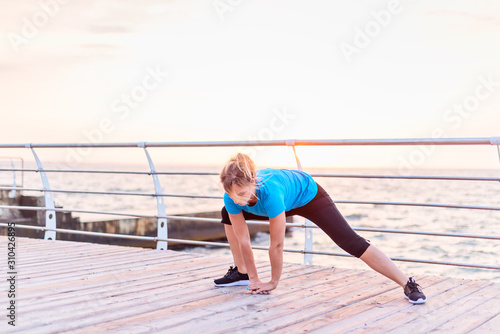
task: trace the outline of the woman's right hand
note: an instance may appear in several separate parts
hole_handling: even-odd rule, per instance
[[[253,291],[258,289],[262,283],[260,280],[250,280],[249,287],[248,285],[248,290],[249,290]]]
[[[259,280],[257,281],[251,281],[248,287],[248,290],[250,290],[252,294],[269,294],[269,291],[274,289],[275,287],[276,286],[272,286],[268,283],[264,283]]]

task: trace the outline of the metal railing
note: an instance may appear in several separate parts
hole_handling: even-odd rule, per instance
[[[44,238],[48,240],[56,240],[56,233],[77,234],[152,241],[157,242],[157,249],[167,249],[169,241],[194,245],[206,245],[220,247],[228,247],[227,243],[188,240],[168,238],[168,219],[211,222],[219,224],[220,219],[166,215],[164,199],[169,197],[210,199],[221,200],[223,196],[216,196],[193,194],[174,194],[163,193],[158,175],[215,176],[219,173],[203,172],[157,172],[147,148],[196,147],[233,147],[256,146],[291,146],[296,159],[298,168],[302,168],[295,146],[356,146],[379,145],[385,146],[400,145],[496,145],[500,160],[500,136],[491,138],[419,139],[332,140],[289,140],[204,142],[128,143],[66,144],[0,144],[0,149],[30,149],[37,164],[38,169],[18,168],[0,168],[0,173],[4,172],[39,173],[43,184],[43,188],[26,187],[14,185],[0,187],[0,190],[40,192],[45,196],[45,206],[0,205],[0,209],[13,210],[40,211],[45,213],[45,226],[16,225],[16,228],[41,230],[45,232]],[[150,168],[149,172],[131,171],[52,169],[44,169],[35,149],[52,148],[83,148],[81,147],[104,148],[136,148],[143,149]],[[157,219],[157,236],[153,237],[71,230],[57,227],[56,212],[99,214],[118,216]],[[48,176],[52,173],[75,173],[133,175],[150,175],[153,179],[155,192],[113,191],[98,191],[74,189],[51,189]],[[53,193],[128,196],[146,196],[156,199],[157,205],[156,214],[129,213],[71,208],[58,208],[54,206]],[[423,176],[393,175],[327,174],[310,174],[314,177],[325,178],[353,178],[456,181],[499,182],[500,177]],[[490,206],[405,202],[336,200],[335,203],[410,206],[500,211],[500,207]],[[287,227],[303,228],[305,232],[304,249],[284,249],[287,252],[304,254],[304,263],[312,263],[312,255],[351,256],[344,253],[313,251],[312,232],[317,227],[306,219],[303,224],[287,223]],[[463,238],[500,240],[500,236],[454,233],[430,232],[393,229],[352,227],[357,231]],[[391,258],[398,261],[500,270],[500,266],[443,261],[403,258]],[[269,222],[255,221],[248,221],[248,224],[269,224]],[[268,249],[261,246],[253,246],[254,249]],[[0,227],[6,227],[8,223],[0,223]]]
[[[3,166],[11,166],[10,172],[12,172],[11,176],[10,177],[12,186],[15,187],[19,186],[19,184],[22,188],[24,184],[24,175],[22,172],[20,176],[21,177],[19,181],[19,175],[16,173],[17,170],[15,166],[16,165],[15,161],[19,163],[21,165],[21,169],[24,169],[24,160],[21,158],[12,157],[8,158],[0,157],[0,168],[1,170]],[[16,195],[16,190],[14,189],[9,192],[9,197],[14,198]],[[4,180],[0,179],[0,183]],[[6,178],[9,179],[9,177]]]

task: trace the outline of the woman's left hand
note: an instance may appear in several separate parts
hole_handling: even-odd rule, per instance
[[[277,285],[271,282],[264,283],[260,282],[256,282],[249,285],[248,289],[253,293],[251,294],[269,294],[270,291],[276,289]]]

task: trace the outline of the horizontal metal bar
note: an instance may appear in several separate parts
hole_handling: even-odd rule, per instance
[[[228,243],[215,242],[203,241],[188,240],[182,239],[178,239],[168,238],[167,241],[169,242],[173,242],[192,245],[208,246],[219,247],[230,247]],[[316,253],[314,252],[310,252],[297,249],[285,249],[287,248],[283,249],[284,252],[297,253]],[[264,246],[260,246],[252,245],[251,247],[252,249],[263,250],[269,250],[269,248]],[[339,255],[343,256],[343,253]],[[345,254],[349,257],[350,255]]]
[[[417,235],[439,236],[452,237],[457,237],[477,239],[496,240],[500,240],[500,236],[492,235],[480,235],[468,234],[452,233],[436,232],[416,231],[392,229],[358,227],[352,227],[356,231],[372,232],[381,233],[408,234]],[[91,212],[94,213],[127,216],[153,218],[161,218],[181,220],[220,223],[220,218],[210,218],[202,217],[182,216],[168,215],[160,217],[149,215],[143,215],[130,213],[130,214],[107,212]],[[286,227],[307,228],[319,228],[315,225],[307,226],[304,224],[286,223]],[[246,220],[247,224],[254,225],[269,225],[269,221]],[[24,209],[32,211],[46,209],[43,207],[32,207],[18,206],[14,209]],[[66,212],[64,209],[56,208],[55,211],[61,211]],[[12,206],[0,206],[0,208],[12,208]]]
[[[500,266],[490,265],[481,265],[466,263],[453,262],[445,261],[435,261],[416,259],[411,259],[395,257],[391,257],[391,260],[395,261],[408,262],[418,263],[429,264],[445,265],[452,266],[467,267],[472,268],[487,269],[500,270]]]
[[[223,196],[205,195],[199,195],[181,194],[163,194],[157,196],[166,197],[170,197],[189,198],[196,198],[215,199],[223,199]]]
[[[427,203],[405,202],[395,202],[373,201],[361,201],[339,200],[334,200],[335,203],[340,204],[362,204],[385,205],[408,206],[432,207],[441,208],[451,208],[464,209],[487,210],[491,210],[496,211],[500,210],[500,207],[481,206],[461,205],[448,204],[432,203]]]
[[[192,221],[209,222],[214,223],[221,223],[221,219],[219,218],[208,218],[202,217],[180,216],[175,216],[169,215],[171,216],[167,216],[164,218],[171,219],[181,220]],[[256,220],[246,220],[246,223],[252,225],[269,225],[269,221],[267,220],[260,221]],[[304,225],[299,224],[289,223],[285,223],[286,227],[301,227]]]
[[[110,195],[122,195],[139,196],[162,197],[169,197],[192,198],[219,199],[223,199],[223,196],[204,195],[176,194],[156,194],[152,193],[132,192],[105,191],[94,191],[76,190],[72,190],[56,189],[46,190],[42,188],[34,188],[12,187],[7,187],[3,186],[5,187],[0,187],[0,190],[12,190],[35,191],[43,192],[47,191],[59,193],[89,194]]]
[[[444,261],[433,261],[417,259],[412,259],[397,257],[391,257],[391,260],[396,261],[419,263],[444,265],[475,268],[500,270],[500,266],[490,265],[475,264],[454,262]],[[327,252],[317,251],[306,251],[298,249],[283,249],[284,252],[304,254],[325,255],[329,256],[350,257],[354,257],[346,253]],[[180,239],[169,239],[169,241],[174,242],[190,244],[203,245],[225,247],[229,247],[229,244],[221,243],[210,242],[196,241],[187,241]],[[268,250],[268,247],[260,246],[252,246],[252,249],[264,250]]]
[[[3,171],[13,171],[30,172],[38,172],[38,170],[36,169],[32,169],[16,168],[0,168],[0,172]]]
[[[55,208],[53,209],[44,207],[22,206],[10,206],[0,205],[0,208],[5,209],[25,210],[30,211],[41,211],[52,210],[56,212],[65,212],[86,213],[97,214],[112,215],[129,217],[148,218],[164,218],[166,217],[161,217],[154,215],[150,215],[130,213],[117,212],[101,211],[81,210],[77,209],[73,209]]]
[[[500,207],[488,206],[459,205],[455,204],[428,203],[408,202],[397,202],[375,201],[365,201],[343,200],[334,200],[335,203],[340,204],[360,204],[383,205],[408,206],[430,207],[443,208],[471,209],[474,210],[485,210],[500,211]],[[126,195],[149,196],[173,197],[188,198],[222,199],[222,196],[205,195],[175,194],[163,194],[159,195],[151,193],[118,192],[108,192],[86,191],[58,190],[51,190],[52,192],[75,193],[93,194],[116,195]],[[0,189],[9,190],[45,191],[45,190],[37,188],[5,187],[0,187]],[[68,209],[67,212],[81,212],[83,211],[71,210]]]
[[[406,234],[435,236],[456,237],[493,240],[500,240],[500,236],[492,235],[478,235],[470,234],[450,233],[436,232],[416,231],[392,229],[373,228],[359,227],[352,227],[356,231],[372,232],[381,233]],[[167,215],[163,217],[159,217],[150,215],[129,214],[110,212],[89,212],[86,213],[94,213],[125,216],[153,218],[161,218],[181,220],[220,223],[220,218],[215,218],[195,217],[189,216],[183,216]],[[10,206],[0,206],[0,208],[6,209],[10,208],[22,210],[29,210],[33,211],[38,210],[42,211],[47,208],[41,207],[32,207],[18,206],[14,207]],[[319,228],[315,225],[309,226],[302,224],[286,223],[286,227],[307,228],[305,227],[315,228]],[[247,224],[254,225],[269,225],[269,221],[265,221],[247,220]],[[66,212],[67,210],[56,208],[55,211],[61,211]],[[76,212],[75,210],[70,212]]]
[[[437,236],[470,238],[477,239],[496,240],[500,240],[500,236],[490,235],[482,235],[464,234],[454,233],[432,232],[420,231],[402,230],[392,229],[374,228],[356,227],[352,227],[356,231],[372,232],[383,233],[406,234],[418,235]],[[167,216],[166,219],[174,219],[190,221],[202,221],[207,222],[220,223],[220,219],[218,218],[190,217],[192,216]],[[286,227],[305,228],[320,228],[316,225],[310,225],[290,223],[286,223]],[[247,224],[260,225],[269,225],[269,221],[265,221],[247,220]]]
[[[387,145],[493,145],[498,141],[497,137],[482,137],[478,138],[424,138],[402,139],[343,139],[321,140],[299,140],[295,139],[281,140],[253,141],[211,141],[189,142],[141,142],[119,143],[44,143],[36,144],[32,143],[16,144],[0,144],[0,148],[80,148],[84,147],[105,148],[168,147],[217,147],[262,146],[340,146]]]
[[[56,189],[46,190],[42,188],[36,188],[14,187],[0,187],[0,190],[16,190],[42,192],[48,191],[58,193],[67,193],[84,194],[88,194],[111,195],[123,195],[146,196],[156,196],[155,194],[151,193],[129,192],[107,191],[94,191],[76,190],[72,190]]]
[[[113,174],[125,174],[148,175],[169,175],[192,176],[198,176],[219,175],[219,172],[159,172],[143,171],[145,172],[137,171],[121,171],[99,170],[76,170],[54,169],[44,169],[43,171],[49,173],[55,173],[59,172],[64,173],[90,173]],[[40,172],[41,170],[37,169],[5,168],[0,168],[0,172],[5,171],[35,172]]]
[[[342,146],[346,145],[350,146],[365,145],[492,145],[493,138],[486,138],[481,138],[426,138],[404,139],[356,139],[334,140],[296,140],[294,144],[296,146],[307,146],[311,145],[315,146],[328,145],[335,145]]]
[[[374,228],[356,227],[352,227],[356,231],[373,232],[382,233],[405,234],[419,235],[436,236],[454,237],[461,238],[484,239],[489,240],[500,240],[500,236],[492,235],[483,235],[465,234],[455,233],[433,232],[420,231],[402,230],[392,229]],[[220,223],[220,219],[216,218],[190,217],[191,216],[167,216],[167,219],[174,219],[192,221],[202,221],[207,222]],[[307,228],[315,228],[319,229],[318,225],[310,225],[290,223],[286,223],[286,227]],[[264,221],[246,220],[247,224],[260,225],[269,225],[269,221]]]
[[[192,176],[217,176],[220,174],[217,172],[156,172],[150,174],[165,175],[169,175]]]
[[[493,181],[498,182],[500,181],[500,177],[470,177],[448,176],[413,176],[391,175],[364,175],[342,174],[323,174],[311,173],[310,175],[313,177],[341,178],[358,178],[381,179],[399,179],[422,180],[443,180],[466,181]]]
[[[477,239],[496,240],[500,240],[500,236],[490,235],[482,235],[466,234],[454,233],[432,232],[420,231],[402,230],[392,229],[374,228],[356,227],[352,227],[356,231],[372,232],[383,233],[406,234],[418,235],[437,236],[470,238]],[[174,219],[194,221],[200,221],[209,222],[220,223],[220,219],[216,218],[190,217],[191,216],[167,216],[167,219]],[[316,225],[310,225],[290,223],[286,223],[286,227],[307,228],[320,228]],[[246,220],[247,224],[260,225],[269,225],[269,221],[264,221]]]
[[[64,173],[91,173],[114,174],[128,174],[147,175],[151,175],[152,173],[151,172],[131,171],[120,171],[98,170],[74,170],[52,169],[43,169],[44,172],[51,173],[55,173],[59,172]],[[14,171],[31,172],[35,172],[37,173],[41,171],[40,169],[28,169],[6,168],[1,168],[0,171]]]
[[[15,228],[48,231],[48,230],[53,231],[60,233],[74,234],[87,235],[99,236],[117,238],[131,239],[140,240],[148,240],[157,241],[156,237],[139,236],[133,235],[129,235],[109,233],[100,232],[84,231],[65,229],[58,228],[54,229],[47,229],[46,227],[40,226],[25,225],[21,225],[15,224]],[[0,223],[0,227],[6,227],[9,226],[5,223]]]
[[[416,235],[439,236],[451,237],[466,238],[479,239],[496,240],[500,240],[500,236],[492,235],[481,235],[467,234],[455,233],[433,232],[418,231],[404,230],[390,229],[374,228],[356,227],[352,227],[356,231],[372,232],[383,233],[406,234]]]
[[[435,236],[453,237],[462,238],[483,239],[490,240],[500,240],[500,235],[483,235],[469,234],[455,233],[433,232],[421,231],[403,230],[393,229],[377,228],[373,228],[359,227],[353,226],[352,229],[356,231],[366,232],[381,233],[404,234],[418,235]],[[306,228],[315,228],[319,229],[318,225],[292,224],[291,223],[290,227]]]
[[[45,231],[48,230],[62,233],[88,235],[118,238],[141,240],[161,241],[174,242],[186,244],[211,246],[220,247],[229,247],[229,244],[225,243],[200,241],[189,240],[168,238],[166,239],[162,239],[155,237],[140,236],[119,234],[72,230],[56,228],[57,229],[49,229],[40,226],[20,225],[16,225],[16,228],[27,229],[33,229]],[[392,260],[396,261],[444,265],[475,268],[500,270],[500,266],[463,263],[442,261],[433,261],[417,259],[412,259],[397,257],[391,257]],[[295,249],[285,249],[282,251],[293,253],[322,255],[348,257],[352,257],[351,255],[344,253],[313,251],[307,251]],[[252,246],[253,249],[262,250],[268,250],[268,247],[262,246]],[[8,224],[4,223],[0,223],[0,227],[8,227]]]
[[[485,181],[500,182],[500,177],[472,177],[450,176],[415,176],[393,175],[376,175],[354,174],[332,174],[310,173],[311,177],[342,178],[353,178],[376,179],[399,179],[422,180],[433,180],[466,181]],[[216,172],[150,172],[128,171],[89,170],[70,170],[44,169],[44,171],[50,173],[54,172],[69,173],[91,173],[114,174],[120,174],[155,175],[168,175],[191,176],[216,176],[220,174]],[[0,172],[5,171],[41,172],[37,169],[35,169],[0,168]]]

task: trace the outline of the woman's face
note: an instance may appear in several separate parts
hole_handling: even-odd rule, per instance
[[[233,186],[232,191],[233,189],[233,194],[231,197],[235,204],[242,206],[247,205],[248,203],[252,198],[255,192],[255,185],[253,182],[252,185],[246,186],[242,186],[235,184]]]

